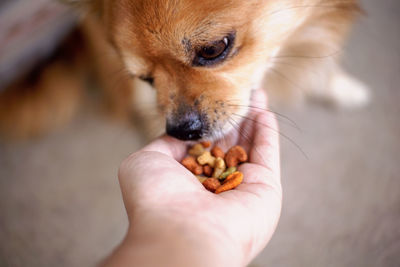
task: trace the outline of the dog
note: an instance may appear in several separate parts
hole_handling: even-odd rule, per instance
[[[218,139],[227,134],[236,126],[231,121],[241,122],[251,108],[251,94],[254,89],[265,88],[273,102],[282,99],[300,104],[306,98],[317,98],[339,106],[354,107],[367,103],[369,98],[368,90],[363,84],[346,73],[339,65],[339,54],[354,21],[362,12],[358,0],[271,0],[267,1],[253,0],[199,0],[69,0],[68,2],[84,12],[86,16],[82,27],[88,50],[101,85],[111,106],[121,114],[147,114],[158,112],[160,120],[151,120],[156,126],[165,125],[166,134],[182,140]],[[117,87],[109,76],[122,70],[125,75]],[[66,97],[58,100],[61,107],[68,101]],[[69,102],[76,102],[78,93],[74,93]],[[25,132],[31,131],[29,127],[22,127]],[[50,126],[42,126],[38,128],[47,130]],[[65,104],[71,110],[71,104]]]

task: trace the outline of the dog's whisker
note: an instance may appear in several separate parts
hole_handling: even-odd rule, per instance
[[[303,70],[303,66],[293,64],[287,63],[289,62],[277,61],[272,62],[276,65],[282,65],[292,67],[294,69],[301,71]],[[316,79],[319,75],[320,77],[320,73],[319,73],[314,70],[309,70],[311,74],[313,74]]]
[[[301,91],[305,92],[306,90],[302,87],[301,87],[294,82],[294,81],[290,79],[285,75],[276,69],[272,67],[269,70],[276,75],[288,83],[295,87]]]
[[[234,118],[230,117],[229,117],[229,121],[230,121],[236,124],[238,128],[238,131],[243,134],[242,136],[244,137],[249,144],[250,145],[252,145],[253,142],[251,137],[249,133],[241,126],[239,122],[237,122]]]
[[[276,116],[277,119],[279,123],[287,125],[291,127],[301,133],[303,132],[301,128],[299,127],[297,123],[296,123],[292,120],[288,118],[282,117],[280,117]],[[234,114],[238,116],[246,117],[243,115],[241,115],[233,113]],[[274,114],[276,115],[275,112]]]
[[[225,147],[230,147],[231,145],[223,133],[223,128],[221,125],[220,127],[223,137],[223,139]]]
[[[264,159],[264,158],[260,152],[259,151],[257,147],[253,146],[253,143],[251,138],[248,132],[244,130],[244,128],[240,126],[240,124],[231,117],[229,117],[228,121],[232,126],[232,127],[236,129],[241,136],[245,138],[246,142],[247,141],[251,148],[249,149],[254,149],[254,150],[260,157],[265,165],[267,166],[267,164]],[[238,126],[235,127],[233,123],[234,123]],[[243,131],[243,132],[241,131],[242,129]]]
[[[307,155],[301,147],[291,138],[284,134],[278,130],[266,124],[260,122],[252,118],[245,116],[233,113],[231,114],[234,115],[243,118],[241,119],[249,120],[253,122],[268,128],[269,129],[278,134],[282,137],[288,141],[298,149],[303,155],[306,159],[309,159]]]
[[[221,125],[214,125],[216,133],[217,139],[215,139],[215,141],[220,140],[222,138],[223,141],[225,139],[225,135],[223,134],[223,130]]]
[[[233,128],[234,129],[244,138],[246,142],[248,142],[249,145],[253,144],[252,143],[251,139],[246,134],[241,131],[242,128],[240,126],[232,117],[229,117],[227,121]]]
[[[259,110],[268,112],[272,113],[277,116],[278,119],[283,119],[279,121],[285,123],[286,123],[291,126],[298,130],[298,131],[302,132],[301,128],[298,125],[295,121],[291,119],[287,116],[277,112],[273,111],[272,110],[254,106],[248,105],[241,105],[229,104],[229,106],[237,107],[242,108],[240,107]]]

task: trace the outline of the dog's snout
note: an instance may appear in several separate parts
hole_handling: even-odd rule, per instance
[[[205,132],[205,121],[199,113],[195,111],[191,111],[186,113],[179,116],[175,116],[174,118],[170,118],[167,120],[166,131],[168,135],[172,136],[181,140],[196,140],[201,139]]]

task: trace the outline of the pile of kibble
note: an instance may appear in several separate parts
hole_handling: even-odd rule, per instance
[[[190,148],[188,152],[189,156],[183,159],[180,163],[183,165],[196,176],[206,189],[217,194],[233,189],[242,183],[243,179],[243,173],[237,171],[238,165],[247,161],[248,157],[246,151],[240,146],[234,146],[225,153],[218,145],[211,148],[212,143],[208,141],[199,143]]]

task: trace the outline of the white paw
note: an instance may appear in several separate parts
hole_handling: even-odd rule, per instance
[[[370,101],[370,93],[368,87],[361,82],[354,78],[344,73],[339,73],[335,75],[331,81],[329,93],[330,100],[335,104],[346,108],[354,108],[366,106]]]

